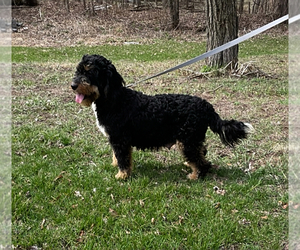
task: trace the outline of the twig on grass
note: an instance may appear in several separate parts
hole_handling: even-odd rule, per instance
[[[206,94],[217,91],[219,89],[225,85],[221,85],[212,90],[206,91],[205,91],[201,94]]]

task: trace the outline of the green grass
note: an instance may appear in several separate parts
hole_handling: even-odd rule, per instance
[[[183,44],[172,41],[136,46],[111,46],[63,48],[13,48],[13,87],[12,110],[13,114],[12,147],[12,225],[13,245],[21,249],[28,249],[34,246],[45,249],[283,249],[288,240],[288,211],[284,205],[288,202],[287,181],[288,160],[287,151],[288,88],[287,77],[287,47],[282,48],[286,38],[278,38],[272,49],[263,47],[275,38],[260,38],[255,44],[249,42],[249,55],[243,54],[240,61],[255,61],[261,70],[276,76],[276,78],[235,78],[231,77],[189,78],[184,70],[152,80],[150,84],[137,85],[137,89],[149,94],[170,92],[200,95],[210,101],[221,116],[251,122],[257,131],[234,149],[226,148],[210,130],[207,134],[208,159],[220,168],[212,170],[205,180],[191,181],[185,177],[191,171],[183,163],[183,159],[176,149],[153,152],[133,151],[134,169],[132,177],[126,181],[117,181],[114,176],[118,169],[110,165],[112,154],[107,140],[98,132],[92,110],[78,106],[74,101],[74,96],[69,87],[78,58],[85,53],[102,53],[112,59],[123,76],[130,79],[167,67],[178,59],[184,60],[197,55],[195,44],[190,44],[190,50],[177,54]],[[224,196],[214,191],[215,185],[225,190]],[[161,52],[156,60],[152,55],[154,51]]]
[[[185,42],[180,42],[172,40],[157,40],[150,44],[140,45],[133,44],[125,45],[114,45],[110,44],[99,46],[92,46],[88,47],[84,46],[53,48],[14,47],[13,48],[12,62],[17,62],[72,62],[77,62],[82,55],[87,54],[100,54],[114,61],[122,60],[135,61],[145,61],[182,60],[187,60],[197,56],[205,52],[206,47],[205,43]],[[239,55],[241,58],[260,55],[287,54],[288,48],[288,41],[287,37],[270,37],[264,36],[261,38],[256,38],[245,42],[239,45],[240,50]]]

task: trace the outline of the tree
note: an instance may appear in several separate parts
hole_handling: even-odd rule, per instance
[[[288,12],[288,0],[275,0],[274,4],[275,10],[274,10],[276,17],[277,18],[278,18],[287,14]]]
[[[207,31],[207,51],[211,50],[228,42],[237,38],[238,34],[238,21],[236,5],[236,0],[206,0]],[[209,66],[216,67],[221,67],[226,65],[231,62],[233,67],[237,63],[238,59],[238,44],[226,50],[208,58],[206,62]]]
[[[243,14],[244,8],[244,0],[240,0],[238,7],[238,10],[240,14]]]
[[[170,13],[172,22],[172,29],[176,29],[178,27],[179,23],[179,0],[169,0]]]

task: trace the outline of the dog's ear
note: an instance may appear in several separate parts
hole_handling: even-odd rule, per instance
[[[107,96],[111,94],[113,95],[114,94],[123,86],[125,86],[125,82],[122,77],[117,71],[114,65],[113,64],[109,64],[107,67],[107,73],[106,71],[107,77],[107,83],[104,89],[104,94]]]
[[[83,55],[82,59],[81,60],[81,61],[85,61],[86,59],[86,58],[90,55],[87,54]]]

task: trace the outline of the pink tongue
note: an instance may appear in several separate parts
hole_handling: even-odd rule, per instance
[[[84,97],[84,95],[82,94],[76,94],[76,96],[75,100],[77,103],[81,103],[83,101]]]

